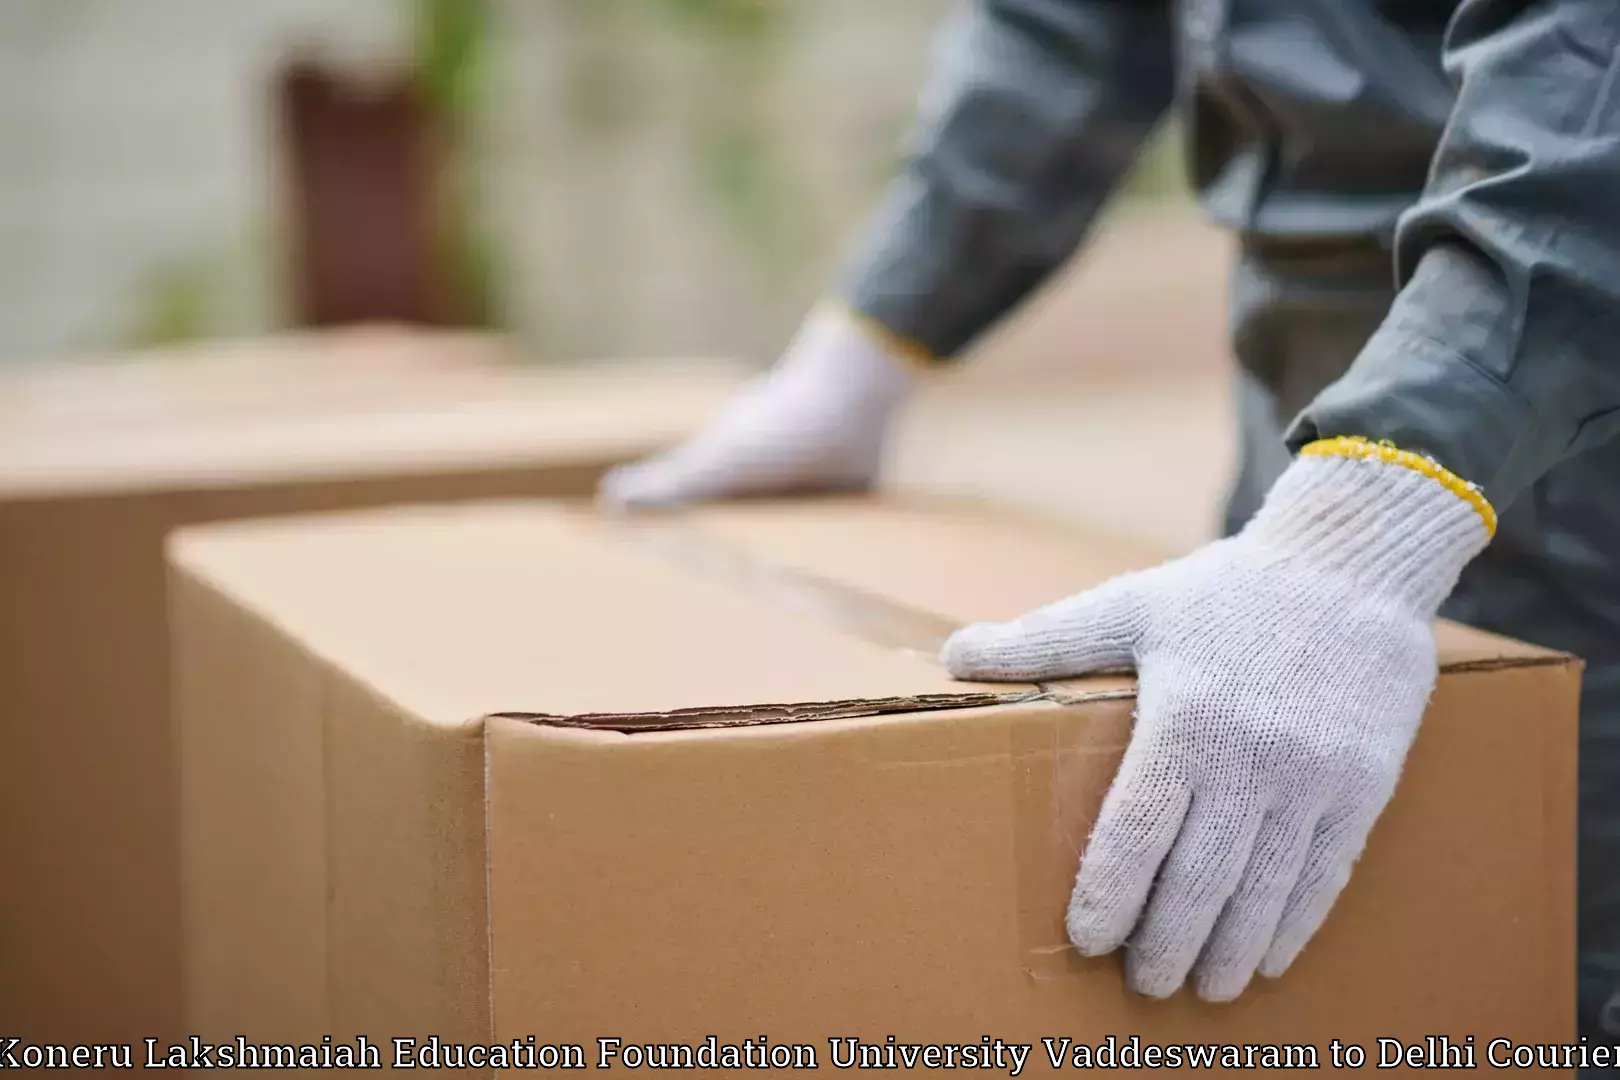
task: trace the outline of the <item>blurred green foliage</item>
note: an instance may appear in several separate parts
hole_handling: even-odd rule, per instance
[[[650,4],[698,31],[722,36],[736,41],[769,43],[779,30],[784,13],[784,4],[770,0],[645,0]]]
[[[715,72],[708,85],[691,150],[700,188],[731,231],[759,260],[761,270],[786,272],[808,251],[810,202],[779,158],[777,136],[761,106],[790,31],[790,6],[775,0],[643,0],[699,41]]]
[[[699,188],[722,223],[753,257],[759,271],[788,276],[812,248],[812,203],[791,168],[782,161],[780,139],[765,104],[790,29],[787,6],[767,0],[646,0],[697,41],[714,74],[703,85],[690,153]]]
[[[491,19],[490,0],[412,0],[414,53],[412,62],[415,74],[448,139],[450,159],[443,207],[446,249],[442,257],[463,321],[486,328],[499,322],[495,299],[498,257],[477,209],[473,139],[485,105]]]
[[[587,134],[606,136],[632,128],[647,103],[633,63],[615,45],[615,37],[629,34],[634,20],[654,15],[698,49],[711,69],[698,91],[699,105],[688,147],[699,188],[723,223],[756,259],[762,271],[787,270],[814,249],[813,202],[804,196],[794,170],[780,159],[781,131],[773,130],[764,103],[784,45],[790,41],[794,5],[780,0],[571,0],[588,61],[575,66],[571,96],[576,124]],[[1186,198],[1179,133],[1170,124],[1146,149],[1124,192],[1133,201]],[[874,188],[888,179],[900,165],[899,151],[873,163]],[[894,141],[898,149],[904,130],[903,124]]]
[[[205,337],[211,329],[216,301],[214,294],[215,269],[210,260],[200,257],[175,259],[151,271],[138,286],[133,324],[123,339],[132,347],[162,346]]]
[[[413,0],[413,23],[415,47],[414,66],[427,95],[446,116],[461,122],[472,116],[483,99],[488,53],[488,33],[490,13],[488,0]]]
[[[632,128],[642,113],[647,96],[642,83],[644,73],[623,48],[634,13],[623,0],[553,0],[567,19],[568,44],[564,107],[577,135],[588,139],[613,137]]]

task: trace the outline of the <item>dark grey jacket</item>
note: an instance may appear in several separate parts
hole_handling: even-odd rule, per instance
[[[1363,434],[1426,450],[1504,505],[1557,461],[1620,431],[1620,2],[1604,0],[1187,0],[977,0],[962,7],[943,34],[904,176],[892,188],[844,284],[847,301],[943,358],[957,353],[1068,259],[1155,125],[1173,105],[1187,124],[1189,171],[1210,216],[1239,234],[1244,254],[1234,298],[1234,338],[1242,361],[1273,385],[1308,327],[1288,326],[1289,293],[1363,289],[1369,260],[1399,279],[1397,298],[1342,296],[1326,304],[1354,322],[1378,311],[1351,371],[1312,400],[1302,394],[1294,444],[1320,434]],[[1324,358],[1319,376],[1298,381],[1315,395],[1350,359]]]

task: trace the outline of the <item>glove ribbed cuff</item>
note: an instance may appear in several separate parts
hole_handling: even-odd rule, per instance
[[[1461,478],[1429,457],[1399,448],[1389,441],[1376,442],[1358,437],[1342,436],[1315,441],[1301,449],[1301,456],[1318,456],[1375,459],[1401,465],[1430,477],[1469,503],[1482,518],[1489,537],[1494,537],[1497,525],[1497,516],[1494,508],[1476,485]]]
[[[840,319],[893,359],[902,362],[915,372],[932,372],[942,368],[944,361],[918,342],[892,330],[876,319],[844,301],[830,298],[822,300],[812,318],[824,317]]]
[[[1270,549],[1308,560],[1313,567],[1354,580],[1358,587],[1399,600],[1426,618],[1432,618],[1454,587],[1464,566],[1490,543],[1495,514],[1477,491],[1424,457],[1362,440],[1328,440],[1306,448],[1270,491],[1263,507],[1243,532]]]

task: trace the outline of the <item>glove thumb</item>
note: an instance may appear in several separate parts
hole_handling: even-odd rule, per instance
[[[957,631],[944,644],[939,658],[953,677],[966,680],[1026,682],[1068,677],[1131,666],[1140,625],[1139,578],[1135,575],[1121,575],[1093,589],[1039,609],[1010,622],[972,624]]]

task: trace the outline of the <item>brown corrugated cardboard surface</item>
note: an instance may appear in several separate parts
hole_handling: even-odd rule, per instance
[[[1443,677],[1399,791],[1336,914],[1290,976],[1227,1007],[1141,1001],[1124,990],[1115,957],[1083,962],[1066,947],[1061,918],[1082,840],[1129,733],[1130,681],[1116,676],[1044,688],[966,685],[948,680],[920,646],[955,621],[1004,616],[1153,557],[984,508],[841,501],[735,507],[629,523],[536,503],[407,510],[189,531],[172,545],[180,653],[190,1028],[205,1036],[493,1039],[699,1041],[707,1034],[815,1043],[836,1035],[975,1042],[980,1036],[1296,1042],[1444,1034],[1562,1040],[1572,1024],[1574,721],[1580,666],[1556,654],[1451,626],[1441,630]],[[279,988],[270,1005],[250,974],[263,968]]]
[[[360,475],[530,467],[543,454],[553,469],[577,468],[571,490],[588,490],[590,472],[634,449],[665,445],[686,434],[738,383],[739,370],[728,365],[675,363],[509,369],[510,355],[488,340],[446,336],[443,370],[430,369],[417,342],[394,372],[383,362],[398,338],[384,334],[344,340],[328,373],[305,355],[319,338],[294,338],[289,344],[299,375],[275,374],[268,355],[215,376],[203,363],[158,359],[126,370],[106,362],[69,367],[47,377],[52,391],[41,395],[33,377],[0,384],[0,498],[61,497],[65,494],[202,490],[248,484],[347,482]]]
[[[406,502],[588,493],[604,466],[668,443],[698,423],[735,384],[736,374],[720,367],[642,367],[592,381],[589,373],[503,371],[505,351],[490,339],[371,331],[228,349],[218,371],[201,355],[65,367],[0,381],[0,693],[6,702],[0,749],[8,768],[0,795],[0,1004],[7,1032],[32,1039],[116,1041],[180,1033],[176,770],[169,718],[169,674],[162,544],[169,529],[197,522]],[[293,1012],[320,1007],[277,992],[321,955],[264,925],[282,975],[221,971],[259,999]],[[282,694],[314,693],[319,684],[295,663],[251,648],[273,636],[246,626],[240,662],[271,665],[291,683],[257,672],[255,707],[266,721],[284,711]],[[302,817],[279,809],[265,855],[285,862],[324,858],[324,807]],[[318,785],[321,777],[301,770],[331,748],[284,742],[265,729],[262,759],[278,783]],[[303,898],[309,877],[297,872],[266,881],[265,897]]]
[[[506,367],[514,360],[512,348],[497,337],[473,332],[434,331],[380,325],[189,343],[124,353],[40,360],[0,368],[0,428],[14,424],[55,425],[87,419],[124,424],[169,420],[178,407],[219,411],[229,406],[251,415],[263,413],[271,397],[321,401],[361,388],[374,396],[381,385],[398,383],[403,374],[467,373]]]

